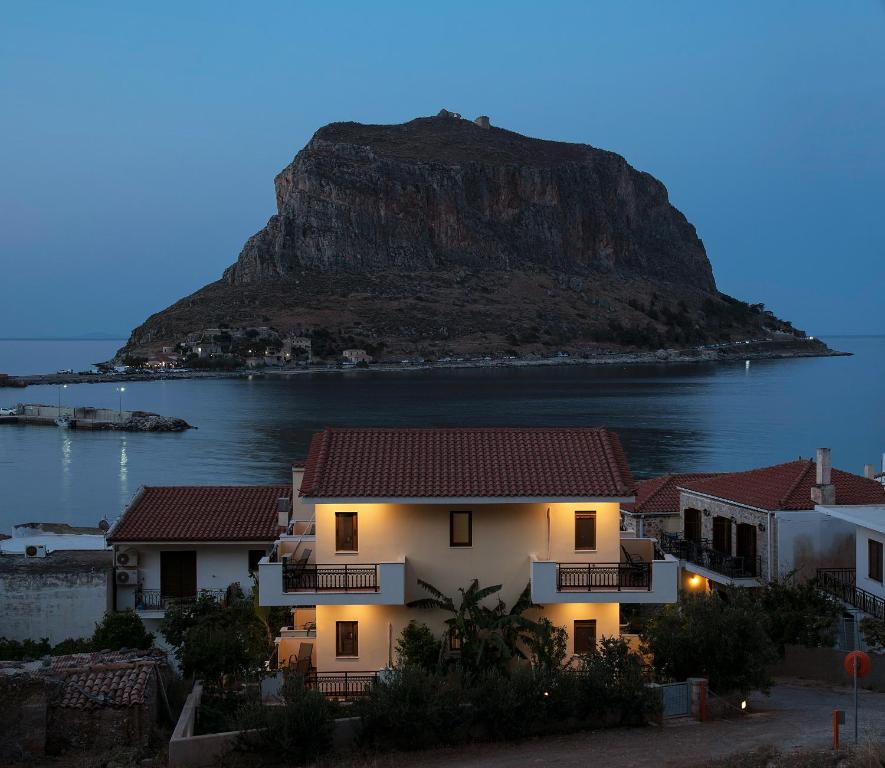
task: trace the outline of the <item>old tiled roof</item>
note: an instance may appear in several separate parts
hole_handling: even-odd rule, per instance
[[[636,487],[635,494],[636,498],[634,503],[621,503],[622,508],[634,514],[678,514],[680,510],[680,501],[678,487],[688,482],[716,477],[719,473],[689,473],[666,475],[639,482]]]
[[[144,541],[272,541],[279,533],[278,522],[277,498],[291,498],[292,492],[291,486],[173,486],[169,487],[144,487],[110,532],[108,542]]]
[[[513,498],[539,497],[620,497],[632,495],[634,482],[617,434],[603,428],[455,428],[369,429],[329,428],[313,436],[301,488],[302,496],[317,498],[450,498],[482,497]]]
[[[55,671],[78,668],[137,661],[152,660],[164,664],[167,660],[167,654],[161,649],[153,647],[143,650],[97,651],[62,655],[51,657],[50,664],[50,670]]]
[[[683,485],[685,489],[728,500],[744,505],[770,511],[785,510],[807,510],[815,508],[811,496],[811,488],[816,484],[816,464],[814,460],[801,460],[743,472],[724,474],[710,479],[688,482]],[[832,468],[832,482],[835,487],[835,503],[841,505],[875,504],[885,502],[885,487],[874,480]]]
[[[51,676],[61,680],[62,684],[57,705],[64,708],[93,709],[104,707],[126,707],[144,704],[151,677],[157,673],[158,666],[165,658],[165,654],[156,648],[143,651],[126,651],[73,654],[53,658],[48,672]]]

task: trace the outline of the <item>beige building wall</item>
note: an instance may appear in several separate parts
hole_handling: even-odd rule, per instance
[[[562,562],[614,563],[621,561],[619,503],[610,502],[574,504],[477,504],[471,505],[317,504],[315,558],[317,565],[367,564],[406,560],[406,601],[428,596],[418,585],[418,579],[427,581],[458,602],[458,590],[478,578],[480,586],[503,585],[498,595],[510,607],[529,582],[532,558]],[[442,633],[445,614],[398,606],[317,606],[317,668],[321,671],[369,671],[387,665],[390,647],[411,618],[428,624],[436,633]],[[557,625],[565,626],[570,635],[574,619],[597,619],[597,637],[619,635],[619,605],[597,604],[548,605],[544,611]],[[358,512],[358,553],[335,552],[335,512]],[[359,659],[335,659],[335,623],[339,621],[359,621]],[[576,552],[574,545],[574,519],[576,512],[596,511],[597,550]],[[449,514],[452,510],[473,512],[472,547],[449,547]]]

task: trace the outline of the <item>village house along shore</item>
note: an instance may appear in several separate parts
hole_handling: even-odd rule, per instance
[[[549,357],[482,356],[450,358],[432,361],[421,358],[374,362],[365,367],[336,363],[302,364],[292,367],[247,368],[215,371],[171,368],[107,373],[57,373],[10,376],[0,386],[25,387],[35,385],[48,385],[189,379],[284,377],[315,373],[368,372],[397,372],[439,369],[464,369],[578,365],[636,365],[717,362],[814,357],[849,356],[854,353],[832,350],[810,338],[785,342],[772,339],[734,342],[688,348],[625,352],[605,351],[582,355],[567,353],[558,353]]]

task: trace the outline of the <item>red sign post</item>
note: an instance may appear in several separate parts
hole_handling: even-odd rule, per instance
[[[858,742],[858,688],[857,684],[858,678],[867,676],[871,670],[871,662],[870,658],[865,652],[855,650],[847,654],[844,660],[843,665],[846,672],[853,677],[854,695],[854,740],[856,745]]]

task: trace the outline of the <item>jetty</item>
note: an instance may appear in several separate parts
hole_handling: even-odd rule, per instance
[[[14,414],[0,416],[0,425],[43,426],[81,430],[109,430],[133,432],[181,432],[193,427],[182,419],[141,411],[133,411],[86,407],[73,407],[36,404],[20,404],[16,406]]]

